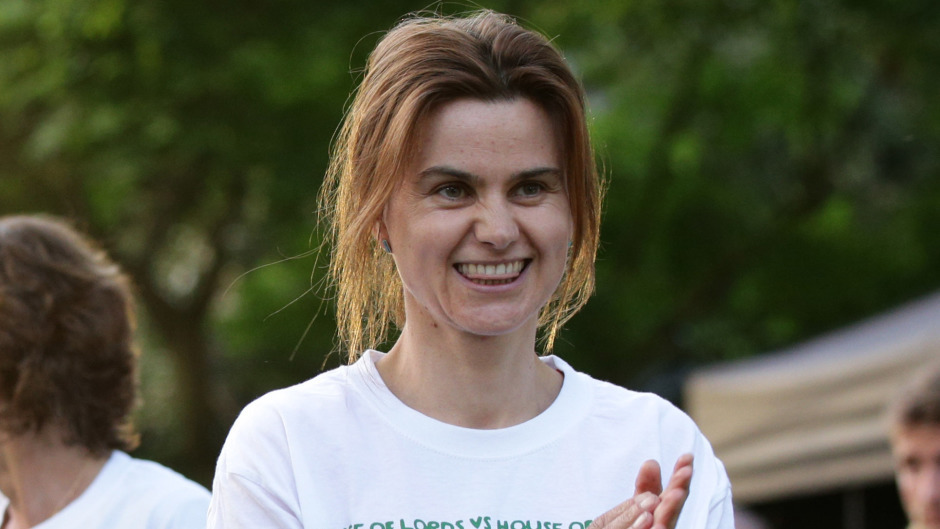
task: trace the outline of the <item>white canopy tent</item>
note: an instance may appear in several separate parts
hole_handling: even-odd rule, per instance
[[[940,292],[890,312],[789,349],[751,359],[715,366],[692,374],[684,388],[686,408],[702,429],[728,470],[737,502],[752,503],[887,480],[893,473],[884,414],[885,404],[908,377],[940,360]]]

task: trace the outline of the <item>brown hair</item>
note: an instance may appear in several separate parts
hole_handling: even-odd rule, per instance
[[[137,439],[130,421],[130,414],[136,402],[136,353],[132,341],[135,320],[128,279],[105,253],[62,221],[46,217],[10,216],[0,218],[0,431],[15,435],[40,431],[47,426],[61,428],[66,443],[85,447],[93,454],[101,455],[112,449],[130,450],[136,446]]]
[[[466,17],[418,16],[407,18],[384,36],[368,59],[363,78],[334,145],[332,161],[320,195],[320,216],[328,231],[326,242],[332,245],[331,276],[337,292],[337,322],[339,337],[351,363],[367,348],[384,342],[392,322],[400,327],[404,322],[402,287],[392,260],[375,245],[375,227],[406,166],[417,152],[416,139],[424,119],[439,105],[464,97],[496,102],[526,97],[544,109],[553,121],[561,144],[568,200],[574,223],[572,243],[565,276],[539,317],[546,350],[550,350],[561,325],[586,303],[594,288],[594,261],[598,245],[603,183],[597,171],[587,128],[583,90],[558,50],[543,35],[523,28],[507,16],[489,11],[482,11]]]
[[[905,428],[919,426],[940,426],[940,364],[935,364],[932,368],[922,372],[906,384],[889,405],[889,418],[892,428]]]

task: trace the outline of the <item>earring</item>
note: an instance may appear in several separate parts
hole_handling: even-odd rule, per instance
[[[389,242],[386,238],[381,240],[381,245],[386,252],[388,253],[392,253],[392,250]]]

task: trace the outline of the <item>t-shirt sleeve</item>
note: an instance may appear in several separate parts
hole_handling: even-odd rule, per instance
[[[212,496],[208,512],[208,529],[234,529],[267,527],[283,529],[303,528],[289,452],[286,446],[283,421],[275,410],[256,402],[246,407],[235,422],[223,447],[217,465],[212,488]]]
[[[217,473],[213,486],[213,493],[208,516],[208,529],[232,529],[269,527],[283,529],[302,529],[302,524],[286,503],[261,484],[254,482],[248,478],[231,472],[221,474]]]
[[[716,473],[719,477],[718,484],[715,489],[709,509],[707,528],[712,529],[734,529],[734,519],[731,488],[726,472],[723,465],[718,459],[713,457],[712,462],[716,467]]]
[[[669,439],[677,440],[686,439],[679,444],[691,442],[678,450],[682,452],[690,451],[694,456],[692,481],[690,485],[690,494],[679,520],[679,529],[734,529],[731,485],[724,465],[716,456],[710,444],[689,416],[676,409],[668,410],[666,423],[671,426],[664,430],[667,444]],[[674,452],[678,447],[672,447]],[[668,477],[664,475],[664,482]]]
[[[734,529],[734,524],[731,485],[723,464],[715,455],[709,443],[696,427],[698,439],[695,456],[698,460],[695,464],[699,467],[698,471],[705,474],[707,478],[702,485],[709,484],[710,489],[706,529]]]

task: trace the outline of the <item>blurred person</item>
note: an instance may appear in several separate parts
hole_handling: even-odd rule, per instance
[[[41,528],[124,529],[204,528],[209,497],[207,489],[156,463],[132,458],[126,453],[139,443],[129,417],[138,399],[136,376],[137,355],[133,342],[135,319],[129,280],[102,250],[61,220],[36,216],[0,216],[0,494],[1,529]]]
[[[909,520],[908,529],[940,529],[940,365],[915,378],[907,384],[892,403],[889,411],[890,427],[890,438],[897,483],[902,504]]]
[[[583,90],[556,48],[541,34],[523,29],[507,16],[484,11],[462,17],[410,16],[385,35],[374,50],[334,148],[331,168],[320,197],[332,242],[331,271],[337,293],[338,334],[351,363],[293,387],[269,393],[246,407],[233,425],[218,460],[209,515],[210,528],[495,529],[505,528],[627,529],[733,529],[730,487],[725,470],[689,417],[658,396],[633,392],[579,373],[557,356],[541,356],[535,351],[540,329],[547,351],[564,322],[585,304],[593,289],[602,189],[587,131]],[[372,349],[386,340],[392,324],[401,332],[386,354]]]

